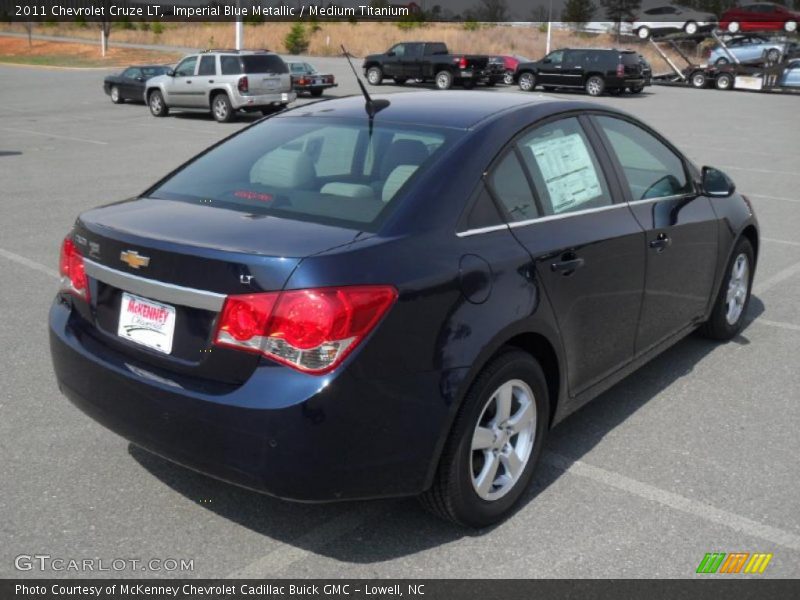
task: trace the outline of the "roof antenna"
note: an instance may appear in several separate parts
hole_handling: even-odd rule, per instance
[[[372,99],[354,67],[349,53],[342,44],[341,46],[342,50],[351,68],[362,93],[365,98],[365,109],[369,118],[369,134],[371,138],[373,127],[373,122],[374,118],[377,113],[390,105],[389,99]]]

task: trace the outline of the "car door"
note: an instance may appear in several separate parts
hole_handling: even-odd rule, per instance
[[[556,86],[568,85],[564,82],[562,75],[564,52],[563,50],[558,50],[550,53],[540,61],[538,66],[537,83]]]
[[[169,79],[166,85],[167,103],[172,106],[187,107],[199,106],[201,104],[196,97],[198,94],[197,86],[194,81],[198,58],[197,56],[190,56],[183,59],[175,69],[175,75]],[[200,93],[202,97],[202,91]]]
[[[582,87],[584,76],[586,71],[585,67],[587,59],[587,54],[585,51],[571,50],[565,51],[561,76],[563,81],[563,85]]]
[[[717,265],[718,222],[709,199],[698,192],[693,170],[678,152],[653,132],[632,121],[616,116],[597,115],[593,118],[616,165],[633,213],[646,234],[646,270],[645,293],[636,345],[637,353],[642,353],[675,334],[700,321],[704,316],[710,301]]]
[[[554,311],[564,348],[570,394],[576,395],[602,380],[632,359],[644,284],[644,232],[621,197],[617,182],[606,178],[611,164],[596,154],[591,138],[594,134],[583,129],[584,117],[568,116],[536,126],[519,137],[492,168],[487,178],[488,187],[503,211],[515,236],[531,255],[529,277],[542,285]]]
[[[425,44],[421,43],[410,43],[405,45],[405,55],[402,62],[402,72],[404,78],[414,79],[422,77],[422,61]]]
[[[384,76],[389,77],[403,77],[403,67],[402,63],[405,58],[405,44],[396,44],[387,52],[383,67]]]
[[[196,99],[199,106],[210,107],[210,100],[209,93],[217,80],[217,59],[216,55],[203,55],[200,59],[197,69],[196,84],[196,90],[203,93],[191,96],[192,100]]]
[[[119,87],[121,98],[141,101],[142,97],[142,83],[138,80],[142,77],[141,69],[134,67],[130,67],[123,72],[121,76],[121,83]]]

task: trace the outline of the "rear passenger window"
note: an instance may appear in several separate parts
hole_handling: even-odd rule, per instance
[[[602,170],[577,118],[567,118],[537,128],[518,142],[518,147],[532,178],[544,215],[555,215],[611,205],[612,201]]]
[[[198,75],[215,75],[216,71],[215,56],[203,56],[200,61],[200,63],[198,71]]]
[[[692,185],[686,174],[683,162],[672,150],[651,134],[630,122],[611,117],[596,117],[597,121],[606,135],[623,170],[634,201],[659,198],[686,194],[692,191]]]
[[[241,73],[241,65],[238,56],[220,56],[221,68],[221,75],[235,75]]]
[[[541,216],[534,199],[528,180],[515,152],[511,151],[495,166],[489,176],[489,183],[497,198],[505,209],[511,221],[523,221]]]

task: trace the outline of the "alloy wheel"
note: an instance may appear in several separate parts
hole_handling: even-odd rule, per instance
[[[470,475],[474,490],[481,499],[493,502],[506,495],[516,484],[529,461],[536,436],[537,412],[533,393],[529,385],[520,379],[513,379],[500,386],[489,398],[484,406],[473,432],[470,461]]]
[[[526,91],[530,91],[534,89],[535,85],[535,81],[534,76],[530,73],[523,73],[519,79],[519,85],[521,90]]]
[[[591,78],[587,83],[587,92],[592,96],[598,96],[602,91],[602,87],[600,81],[596,78]]]
[[[750,271],[748,258],[743,252],[737,256],[732,265],[731,270],[726,297],[726,319],[729,325],[735,325],[739,320],[745,307],[749,285]]]
[[[162,109],[162,101],[160,95],[153,93],[150,98],[150,105],[151,109],[154,114],[159,114]]]
[[[119,95],[119,90],[115,85],[111,90],[111,98],[112,102],[117,103],[118,103],[120,98]]]
[[[228,107],[224,100],[218,97],[214,104],[214,110],[215,116],[218,120],[222,121],[226,119],[228,115]]]

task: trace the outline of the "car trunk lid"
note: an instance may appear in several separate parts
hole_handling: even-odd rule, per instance
[[[358,232],[340,227],[292,220],[176,201],[144,198],[105,206],[82,214],[75,227],[74,240],[84,258],[91,291],[91,309],[87,314],[87,326],[100,341],[141,362],[173,372],[236,383],[244,382],[258,363],[256,355],[212,346],[216,322],[226,296],[280,290],[302,258],[353,242]],[[147,339],[170,340],[159,347],[142,345],[142,337],[126,337],[123,328],[136,321],[129,313],[137,310],[146,317],[161,313],[168,321],[165,332],[146,333]]]

